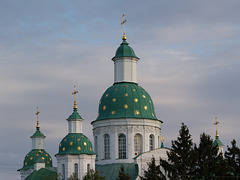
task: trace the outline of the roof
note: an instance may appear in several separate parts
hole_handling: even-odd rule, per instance
[[[45,163],[45,167],[52,167],[52,159],[50,155],[43,149],[42,148],[40,153],[38,149],[34,149],[32,150],[25,156],[23,164],[23,167],[20,169],[18,170],[33,169],[34,169],[34,164],[40,157]]]
[[[59,145],[59,150],[57,155],[72,154],[87,154],[92,155],[90,154],[95,154],[93,151],[91,142],[90,141],[84,134],[80,133],[69,133],[69,134],[65,136],[62,140]]]
[[[45,137],[47,136],[44,136],[44,135],[40,130],[39,128],[36,128],[36,132],[31,136],[31,138],[38,137],[46,138]]]
[[[74,109],[73,113],[71,114],[67,120],[74,119],[82,119],[82,118],[77,111],[77,109]]]
[[[216,136],[216,138],[214,142],[213,143],[214,146],[224,146],[220,140],[218,136]]]
[[[55,179],[57,178],[57,168],[42,168],[37,171],[36,170],[31,173],[27,178],[24,179],[26,180],[44,180],[42,179],[46,180]]]
[[[112,59],[120,57],[133,57],[139,59],[135,54],[133,49],[129,46],[128,45],[127,41],[125,40],[123,40],[123,41],[120,45],[116,52],[114,57]]]
[[[99,175],[105,177],[105,180],[112,180],[117,178],[122,165],[124,166],[124,170],[126,174],[128,174],[131,178],[133,180],[137,178],[138,174],[138,165],[133,163],[112,163],[114,164],[99,165],[95,165],[95,170],[99,172]]]
[[[153,102],[150,96],[142,87],[135,83],[126,82],[122,82],[120,83],[116,83],[112,86],[107,89],[102,96],[99,103],[98,116],[96,120],[112,119],[121,118],[131,118],[146,119],[150,119],[157,120],[155,113]]]

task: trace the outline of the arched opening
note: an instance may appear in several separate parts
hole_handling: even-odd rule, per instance
[[[105,134],[104,137],[104,159],[110,159],[110,138],[109,134]]]
[[[135,134],[134,139],[134,154],[135,156],[141,153],[142,153],[142,135],[140,134]]]
[[[76,162],[74,165],[74,172],[78,179],[78,164]]]
[[[62,164],[62,180],[65,180],[65,166],[66,165]]]
[[[149,149],[150,151],[154,149],[154,135],[152,133],[149,137]]]
[[[126,136],[124,134],[120,134],[118,137],[118,153],[119,159],[126,159]]]
[[[94,143],[94,150],[96,154],[96,160],[98,160],[98,141],[97,136],[95,136]]]

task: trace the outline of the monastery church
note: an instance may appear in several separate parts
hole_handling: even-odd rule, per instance
[[[167,159],[167,151],[171,150],[164,147],[163,142],[164,138],[161,135],[161,125],[163,122],[156,117],[154,107],[153,101],[148,93],[137,83],[137,64],[140,59],[136,55],[133,49],[129,45],[124,31],[122,39],[122,42],[116,51],[115,55],[112,59],[114,66],[114,82],[103,94],[99,102],[98,117],[90,123],[93,125],[94,149],[92,143],[82,132],[82,125],[83,119],[79,113],[77,106],[76,95],[78,92],[74,85],[74,105],[72,114],[67,118],[68,126],[68,131],[59,144],[59,148],[55,156],[57,160],[57,167],[52,167],[52,158],[46,151],[44,147],[44,139],[47,137],[41,132],[38,117],[39,112],[37,108],[37,123],[35,133],[31,136],[32,142],[32,148],[29,153],[25,156],[22,168],[18,170],[21,175],[21,180],[28,180],[49,179],[58,176],[58,179],[67,180],[74,172],[80,180],[81,180],[86,173],[92,169],[99,172],[100,176],[105,176],[106,180],[113,180],[117,178],[120,169],[123,164],[126,173],[130,175],[132,179],[140,179],[138,175],[143,176],[143,170],[148,168],[147,162],[150,162],[153,156],[157,159]],[[123,15],[123,26],[126,21]]]

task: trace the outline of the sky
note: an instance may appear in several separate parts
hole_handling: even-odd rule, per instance
[[[98,110],[98,103],[105,90],[113,84],[113,64],[111,60],[120,44],[123,31],[121,24],[123,12],[127,20],[126,29],[127,41],[140,59],[138,63],[138,82],[151,96],[155,106],[156,116],[163,121],[161,135],[165,137],[164,145],[171,148],[171,141],[177,138],[182,122],[188,126],[194,142],[198,144],[200,134],[204,132],[215,138],[215,116],[220,123],[218,127],[220,139],[226,148],[234,138],[240,144],[239,118],[240,86],[240,1],[234,0],[199,0],[147,1],[139,0],[125,1],[95,0],[89,1],[71,0],[67,1],[61,0],[41,1],[31,0],[0,0],[0,136],[0,180],[11,180],[20,179],[20,173],[16,170],[22,167],[24,157],[31,149],[31,141],[30,136],[35,132],[36,122],[36,106],[40,110],[39,118],[41,130],[46,137],[44,144],[46,151],[51,155],[56,167],[56,160],[54,156],[58,151],[58,146],[61,140],[67,133],[67,119],[72,112],[74,98],[72,94],[74,84],[79,92],[77,95],[78,111],[84,119],[83,133],[92,140],[92,127],[90,123],[97,118]]]

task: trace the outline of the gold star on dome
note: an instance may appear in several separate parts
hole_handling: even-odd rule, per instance
[[[124,108],[127,109],[128,107],[127,103],[126,105],[125,103]]]
[[[111,114],[114,115],[115,113],[115,111],[112,111]]]
[[[114,98],[113,101],[114,103],[116,100],[116,98]]]
[[[138,102],[138,99],[136,98],[133,100],[136,102]]]
[[[135,112],[135,115],[139,115],[140,113],[137,109]]]
[[[144,109],[147,110],[148,109],[147,106],[144,106]]]

